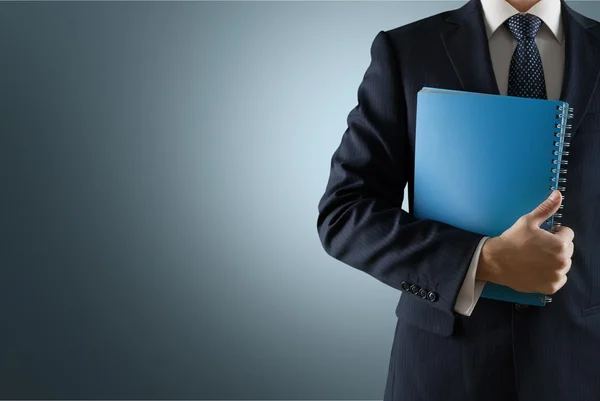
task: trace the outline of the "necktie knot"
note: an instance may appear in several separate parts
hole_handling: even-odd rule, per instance
[[[540,18],[531,14],[516,14],[508,19],[504,23],[518,42],[525,39],[533,40],[541,27],[542,23]]]

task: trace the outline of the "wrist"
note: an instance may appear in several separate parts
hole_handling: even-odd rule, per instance
[[[481,250],[481,251],[476,274],[476,280],[480,280],[488,282],[497,282],[501,269],[498,262],[500,244],[501,238],[495,237],[486,240]]]

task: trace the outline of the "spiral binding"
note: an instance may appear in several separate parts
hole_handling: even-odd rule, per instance
[[[567,174],[567,168],[562,167],[568,165],[568,160],[563,159],[565,156],[569,156],[569,152],[564,149],[570,147],[570,142],[567,142],[567,138],[571,138],[571,133],[567,131],[571,129],[571,125],[566,124],[567,120],[573,117],[573,108],[567,108],[564,106],[557,106],[558,113],[556,114],[556,118],[560,119],[561,123],[554,126],[559,130],[553,135],[559,139],[553,143],[556,148],[552,153],[555,156],[559,156],[555,159],[552,159],[553,166],[550,171],[554,174],[550,179],[552,183],[549,187],[550,190],[559,190],[562,194],[563,201],[565,197],[564,192],[566,189],[565,183],[567,182],[567,178],[563,176]],[[555,213],[553,216],[555,222],[547,222],[552,225],[552,231],[561,226],[561,222],[556,222],[556,220],[562,218],[562,213]],[[563,209],[562,203],[559,209]]]
[[[570,147],[570,142],[567,142],[567,138],[571,138],[571,133],[567,131],[573,127],[567,123],[567,120],[573,117],[573,108],[567,108],[564,106],[557,106],[558,112],[555,117],[562,122],[554,127],[559,130],[553,135],[559,139],[553,143],[556,148],[551,154],[558,157],[552,159],[551,173],[554,175],[549,180],[553,183],[549,187],[550,191],[559,190],[562,194],[562,199],[565,199],[566,186],[563,184],[567,182],[566,174],[567,169],[568,161],[563,158],[569,156],[569,152],[565,149]],[[563,218],[563,213],[555,213],[551,220],[547,221],[547,224],[552,226],[551,230],[554,232],[556,228],[561,226],[561,223],[555,220]],[[552,298],[546,295],[540,298],[541,303],[552,302]],[[563,208],[563,204],[560,205],[559,210]]]

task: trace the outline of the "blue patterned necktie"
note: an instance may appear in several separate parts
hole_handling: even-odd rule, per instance
[[[535,42],[535,37],[542,24],[541,19],[534,15],[530,14],[516,14],[508,19],[504,24],[509,30],[517,41],[517,45],[511,60],[507,95],[512,96],[547,99],[545,82],[542,64],[538,48]]]

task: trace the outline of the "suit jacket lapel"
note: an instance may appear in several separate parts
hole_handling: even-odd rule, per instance
[[[482,93],[499,94],[490,56],[482,8],[479,0],[471,0],[462,7],[449,13],[441,35],[447,54],[460,81],[463,90]],[[574,135],[587,110],[600,76],[600,39],[588,29],[597,25],[594,21],[575,12],[561,0],[563,24],[566,39],[565,48],[565,63],[563,83],[560,99],[566,101],[574,110],[571,122]]]
[[[463,90],[482,93],[499,94],[489,52],[488,42],[483,17],[483,12],[479,0],[471,0],[461,8],[449,13],[441,35],[448,56],[461,83]]]
[[[575,134],[587,110],[596,87],[600,72],[600,40],[588,29],[597,24],[593,21],[582,16],[574,11],[562,0],[562,15],[566,42],[565,47],[565,64],[561,100],[567,101],[573,110],[574,117],[569,121],[572,127],[571,133]]]

